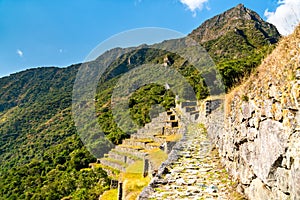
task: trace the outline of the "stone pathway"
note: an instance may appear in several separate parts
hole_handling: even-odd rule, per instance
[[[236,192],[236,184],[232,182],[226,171],[222,166],[216,150],[212,149],[212,145],[208,140],[204,131],[199,125],[193,124],[189,126],[187,133],[178,150],[177,154],[178,156],[176,160],[171,162],[171,164],[166,167],[162,177],[156,179],[153,185],[154,191],[147,197],[150,199],[196,199],[215,199],[219,200],[224,199],[244,199],[240,194]]]

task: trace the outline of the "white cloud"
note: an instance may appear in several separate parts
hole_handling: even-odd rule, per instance
[[[17,49],[16,53],[21,57],[23,57],[23,52],[19,49]]]
[[[268,22],[269,22],[275,25],[280,33],[283,35],[287,35],[293,32],[294,28],[300,23],[300,1],[298,0],[279,0],[278,2],[278,6],[274,12],[269,12],[268,8],[264,14],[266,17]]]
[[[188,7],[188,9],[192,11],[194,16],[196,16],[196,10],[202,10],[204,6],[204,4],[208,2],[210,0],[180,0],[180,2]]]

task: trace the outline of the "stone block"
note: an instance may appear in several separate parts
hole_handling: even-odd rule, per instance
[[[289,184],[290,174],[290,170],[287,170],[283,168],[277,168],[276,172],[275,173],[276,184],[275,184],[282,192],[287,193],[289,192]]]
[[[242,114],[244,119],[247,119],[251,118],[253,111],[254,111],[253,108],[249,102],[243,102],[241,106]]]
[[[271,196],[273,196],[272,193],[260,179],[257,178],[253,180],[248,188],[245,188],[245,193],[249,200],[276,200]]]
[[[295,129],[299,126],[297,116],[297,114],[299,111],[298,112],[290,108],[291,109],[283,109],[283,124],[286,128],[288,131],[289,132],[294,132]]]
[[[254,143],[255,142],[248,142],[247,147],[248,147],[248,151],[252,153],[255,153],[256,151],[256,147]]]
[[[268,93],[269,98],[276,99],[274,100],[279,101],[282,95],[282,92],[281,92],[279,87],[274,85],[273,85],[269,88]]]
[[[196,101],[192,101],[190,102],[182,102],[181,104],[181,108],[183,108],[189,106],[197,106],[197,102]]]
[[[291,173],[290,180],[291,199],[300,199],[300,168],[292,167]]]
[[[272,109],[272,104],[273,104],[272,100],[271,100],[267,99],[269,100],[264,100],[264,106],[262,107],[261,114],[262,117],[266,117],[271,119],[273,118]]]
[[[300,142],[299,137],[300,139],[300,133],[296,133],[296,134],[291,135],[290,140],[290,144],[287,151],[286,155],[287,163],[287,167],[291,169],[291,172],[289,182],[289,186],[291,195],[291,199],[300,199]]]
[[[256,138],[257,138],[258,132],[259,131],[255,128],[252,128],[248,129],[248,131],[247,138],[252,141]]]
[[[291,200],[291,196],[286,194],[278,189],[279,188],[272,188],[272,198],[276,200]]]
[[[249,127],[254,128],[255,128],[254,118],[250,118],[249,121]]]
[[[238,110],[236,114],[237,121],[236,122],[240,124],[241,123],[245,121],[245,119],[241,110]]]
[[[248,167],[246,163],[242,165],[240,165],[238,169],[240,182],[245,185],[249,185],[255,176],[252,170],[252,169],[249,168],[249,165]]]
[[[278,121],[282,120],[283,116],[282,111],[282,107],[280,103],[279,102],[275,102],[272,106],[272,113],[274,117],[274,119]]]
[[[258,112],[256,112],[253,117],[252,119],[253,119],[254,126],[257,130],[258,129],[261,121],[262,121],[260,115],[262,115]]]
[[[196,111],[196,107],[185,107],[185,112],[187,112],[187,113]]]
[[[251,155],[251,153],[248,149],[248,145],[249,144],[245,143],[241,145],[239,149],[239,152],[241,157],[246,163],[249,162]]]
[[[109,153],[109,157],[115,160],[118,160],[124,163],[126,163],[126,156],[124,155],[118,154],[117,152],[111,151]]]
[[[258,137],[254,142],[256,147],[256,151],[251,158],[250,164],[251,164],[256,175],[262,180],[267,183],[269,174],[273,169],[273,165],[281,156],[281,155],[285,153],[285,149],[287,146],[288,136],[283,130],[282,124],[276,121],[267,119],[267,120],[262,122],[259,130]]]
[[[297,80],[292,86],[291,92],[292,100],[293,100],[296,107],[299,108],[300,104],[300,80]]]

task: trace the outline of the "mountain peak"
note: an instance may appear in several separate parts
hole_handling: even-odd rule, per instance
[[[235,8],[240,9],[245,9],[245,8],[244,4],[240,4],[242,3],[238,4]]]
[[[275,26],[269,23],[264,21],[257,13],[247,8],[242,4],[238,4],[237,6],[230,9],[212,18],[207,20],[189,35],[201,43],[212,40],[216,39],[231,31],[234,31],[238,29],[258,29],[267,39],[271,41],[271,43],[277,42],[280,35],[277,30]]]
[[[255,12],[247,8],[242,4],[238,4],[237,6],[225,12],[224,13],[224,14],[233,15],[239,18],[249,20],[263,21],[263,19]]]

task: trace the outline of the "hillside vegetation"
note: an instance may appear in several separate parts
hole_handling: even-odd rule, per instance
[[[208,20],[192,32],[189,36],[200,42],[204,46],[217,65],[217,68],[222,77],[225,86],[227,90],[236,85],[245,75],[249,75],[254,68],[259,65],[262,59],[274,49],[274,44],[278,42],[280,35],[275,26],[266,22],[256,13],[240,4],[239,5],[227,11]]]
[[[108,187],[109,179],[102,169],[92,170],[87,169],[90,162],[95,162],[95,158],[87,151],[76,132],[76,128],[73,121],[71,108],[73,84],[80,64],[61,69],[53,67],[32,69],[17,73],[0,79],[0,199],[59,199],[66,197],[77,199],[96,199]],[[275,27],[265,22],[255,13],[240,5],[207,21],[189,35],[206,48],[215,62],[227,89],[232,87],[239,82],[241,78],[250,73],[273,48],[280,37]],[[210,70],[204,68],[201,72],[181,57],[171,52],[156,49],[155,45],[151,46],[146,45],[139,48],[131,48],[123,55],[110,64],[99,82],[96,96],[95,96],[97,120],[107,138],[115,144],[119,144],[128,135],[121,130],[114,121],[111,109],[111,96],[115,86],[121,76],[132,69],[143,64],[164,64],[167,58],[168,66],[182,74],[193,88],[198,99],[206,98],[210,93],[203,77],[210,74]],[[160,104],[166,109],[174,105],[175,94],[160,85],[154,84],[140,87],[131,97],[128,103],[131,115],[137,124],[141,126],[150,121],[149,113],[153,104]],[[110,55],[117,55],[121,48],[117,48],[107,52],[94,61],[95,65],[101,59],[105,59]],[[158,45],[168,45],[168,40],[163,43]],[[224,27],[234,27],[229,30]],[[191,55],[198,52],[190,52]]]
[[[234,95],[238,95],[241,98],[248,100],[255,98],[261,98],[265,95],[263,91],[274,90],[274,88],[281,91],[277,96],[284,98],[284,101],[279,103],[283,103],[285,108],[294,107],[291,105],[297,105],[296,99],[293,99],[291,93],[298,94],[299,98],[299,90],[294,90],[290,82],[295,82],[296,80],[297,71],[299,70],[299,52],[300,48],[299,43],[300,29],[299,25],[292,34],[286,37],[281,39],[276,48],[271,54],[264,59],[259,67],[257,67],[255,72],[240,86],[235,88],[232,92],[227,95],[229,101]]]

